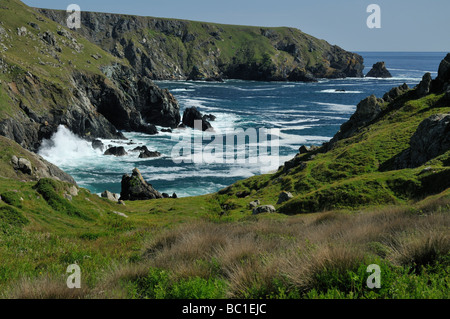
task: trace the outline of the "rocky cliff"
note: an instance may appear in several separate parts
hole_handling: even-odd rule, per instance
[[[151,79],[132,68],[127,61],[113,56],[81,36],[46,18],[17,0],[5,0],[0,7],[0,134],[14,140],[27,149],[37,151],[42,138],[48,138],[56,131],[58,126],[62,124],[81,137],[91,138],[124,138],[120,130],[127,130],[153,134],[157,133],[156,125],[175,128],[181,120],[177,101],[167,90],[163,90],[153,83]]]
[[[313,81],[318,78],[363,77],[363,58],[356,54],[348,52],[323,40],[317,39],[294,28],[271,28],[225,25],[181,20],[100,13],[82,12],[81,17],[82,26],[78,32],[116,57],[127,59],[132,67],[142,74],[152,79],[163,80],[171,79],[218,80],[224,78],[245,79],[243,80]],[[35,9],[57,23],[64,24],[67,18],[67,12],[44,9]]]

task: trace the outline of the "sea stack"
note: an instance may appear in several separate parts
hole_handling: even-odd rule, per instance
[[[385,78],[392,78],[392,77],[391,73],[387,70],[385,63],[386,62],[378,62],[373,65],[373,66],[366,76],[366,77]]]

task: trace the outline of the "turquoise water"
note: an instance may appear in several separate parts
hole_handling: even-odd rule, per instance
[[[380,97],[391,88],[406,83],[411,87],[419,83],[424,73],[429,71],[435,78],[440,61],[445,57],[446,53],[415,53],[359,52],[365,58],[366,74],[375,62],[384,61],[394,77],[390,79],[376,79],[372,78],[352,79],[321,80],[317,83],[304,83],[260,82],[229,80],[222,83],[160,81],[156,83],[161,87],[169,89],[178,100],[182,111],[187,107],[196,106],[202,113],[215,115],[218,119],[210,124],[218,131],[241,128],[245,130],[251,128],[279,129],[279,147],[280,165],[295,155],[300,145],[319,145],[328,140],[338,131],[341,124],[348,120],[354,112],[359,101],[372,94]],[[128,156],[118,158],[105,156],[91,149],[89,145],[62,129],[53,138],[52,146],[44,147],[40,153],[46,158],[72,175],[80,186],[84,187],[95,193],[99,193],[107,189],[120,194],[120,183],[123,174],[130,173],[134,167],[139,168],[144,177],[159,191],[171,194],[175,191],[180,197],[199,195],[214,192],[238,180],[272,170],[263,163],[244,163],[240,164],[174,163],[171,151],[181,138],[191,137],[194,132],[190,129],[176,130],[172,133],[161,133],[155,136],[133,133],[124,133],[134,145],[124,145],[119,141],[104,141],[105,144],[122,145],[129,151],[137,145],[145,145],[151,150],[159,151],[163,156],[155,159],[138,159],[138,154],[130,152]],[[195,132],[196,136],[201,136],[201,132]]]

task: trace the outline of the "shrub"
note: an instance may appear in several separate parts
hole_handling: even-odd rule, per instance
[[[9,191],[4,193],[3,193],[0,195],[2,200],[6,203],[10,205],[14,206],[18,208],[22,208],[22,204],[21,197],[18,192],[13,191]]]
[[[13,207],[6,206],[4,207],[0,207],[0,224],[4,224],[12,226],[21,227],[29,223],[29,220],[18,210]]]
[[[35,187],[36,191],[41,194],[51,208],[55,211],[65,213],[70,216],[75,216],[87,220],[92,220],[84,214],[78,209],[71,204],[68,200],[59,195],[61,188],[59,184],[55,180],[45,178],[40,180]]]

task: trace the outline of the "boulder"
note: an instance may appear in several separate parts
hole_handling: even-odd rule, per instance
[[[71,186],[68,191],[68,193],[72,196],[78,196],[78,188],[75,186]]]
[[[197,123],[201,123],[201,130],[204,131],[212,129],[212,127],[210,123],[205,119],[204,118],[200,112],[196,107],[190,107],[192,108],[188,108],[184,111],[183,116],[182,123],[188,127],[199,129],[198,125],[200,124],[195,125],[196,121],[200,121]]]
[[[145,146],[139,146],[132,150],[133,151],[135,152],[138,151],[140,152],[139,158],[143,159],[148,158],[153,158],[161,156],[161,153],[160,153],[156,151],[151,151]]]
[[[249,203],[250,210],[251,209],[253,209],[259,206],[260,205],[260,201],[258,200],[256,200]]]
[[[129,200],[133,201],[138,200],[147,200],[163,198],[162,194],[153,188],[152,185],[147,183],[142,176],[139,170],[136,167],[133,171],[131,176],[125,174],[122,179],[121,186],[122,188],[120,196],[120,200]]]
[[[176,193],[173,193],[172,196],[173,199],[177,199],[178,197]]]
[[[105,190],[102,194],[101,192],[101,197],[104,198],[105,198],[109,200],[114,202],[118,202],[119,198],[120,197],[116,194],[112,193],[107,190]]]
[[[278,205],[290,200],[290,198],[291,200],[294,196],[289,192],[284,191],[280,193],[279,198],[277,204]]]
[[[143,159],[148,158],[154,158],[162,156],[160,155],[162,154],[156,151],[151,151],[147,150],[140,153],[139,158]]]
[[[410,139],[410,148],[402,152],[395,160],[395,169],[414,168],[424,164],[428,161],[444,153],[450,149],[450,114],[437,114],[431,116],[420,123],[416,131]]]
[[[23,158],[18,158],[14,155],[15,156],[12,156],[11,162],[12,162],[14,169],[18,170],[25,174],[30,175],[32,174],[32,166],[31,162],[27,159]]]
[[[261,214],[262,213],[275,213],[276,211],[275,207],[271,205],[262,205],[264,206],[260,206],[253,209],[253,215]]]
[[[371,70],[367,73],[366,77],[385,78],[390,78],[392,77],[391,73],[387,70],[385,63],[386,62],[378,62],[374,64]]]
[[[121,147],[112,147],[105,151],[104,155],[108,155],[108,156],[112,155],[117,156],[124,156],[129,154],[126,152],[124,147],[120,146]]]

